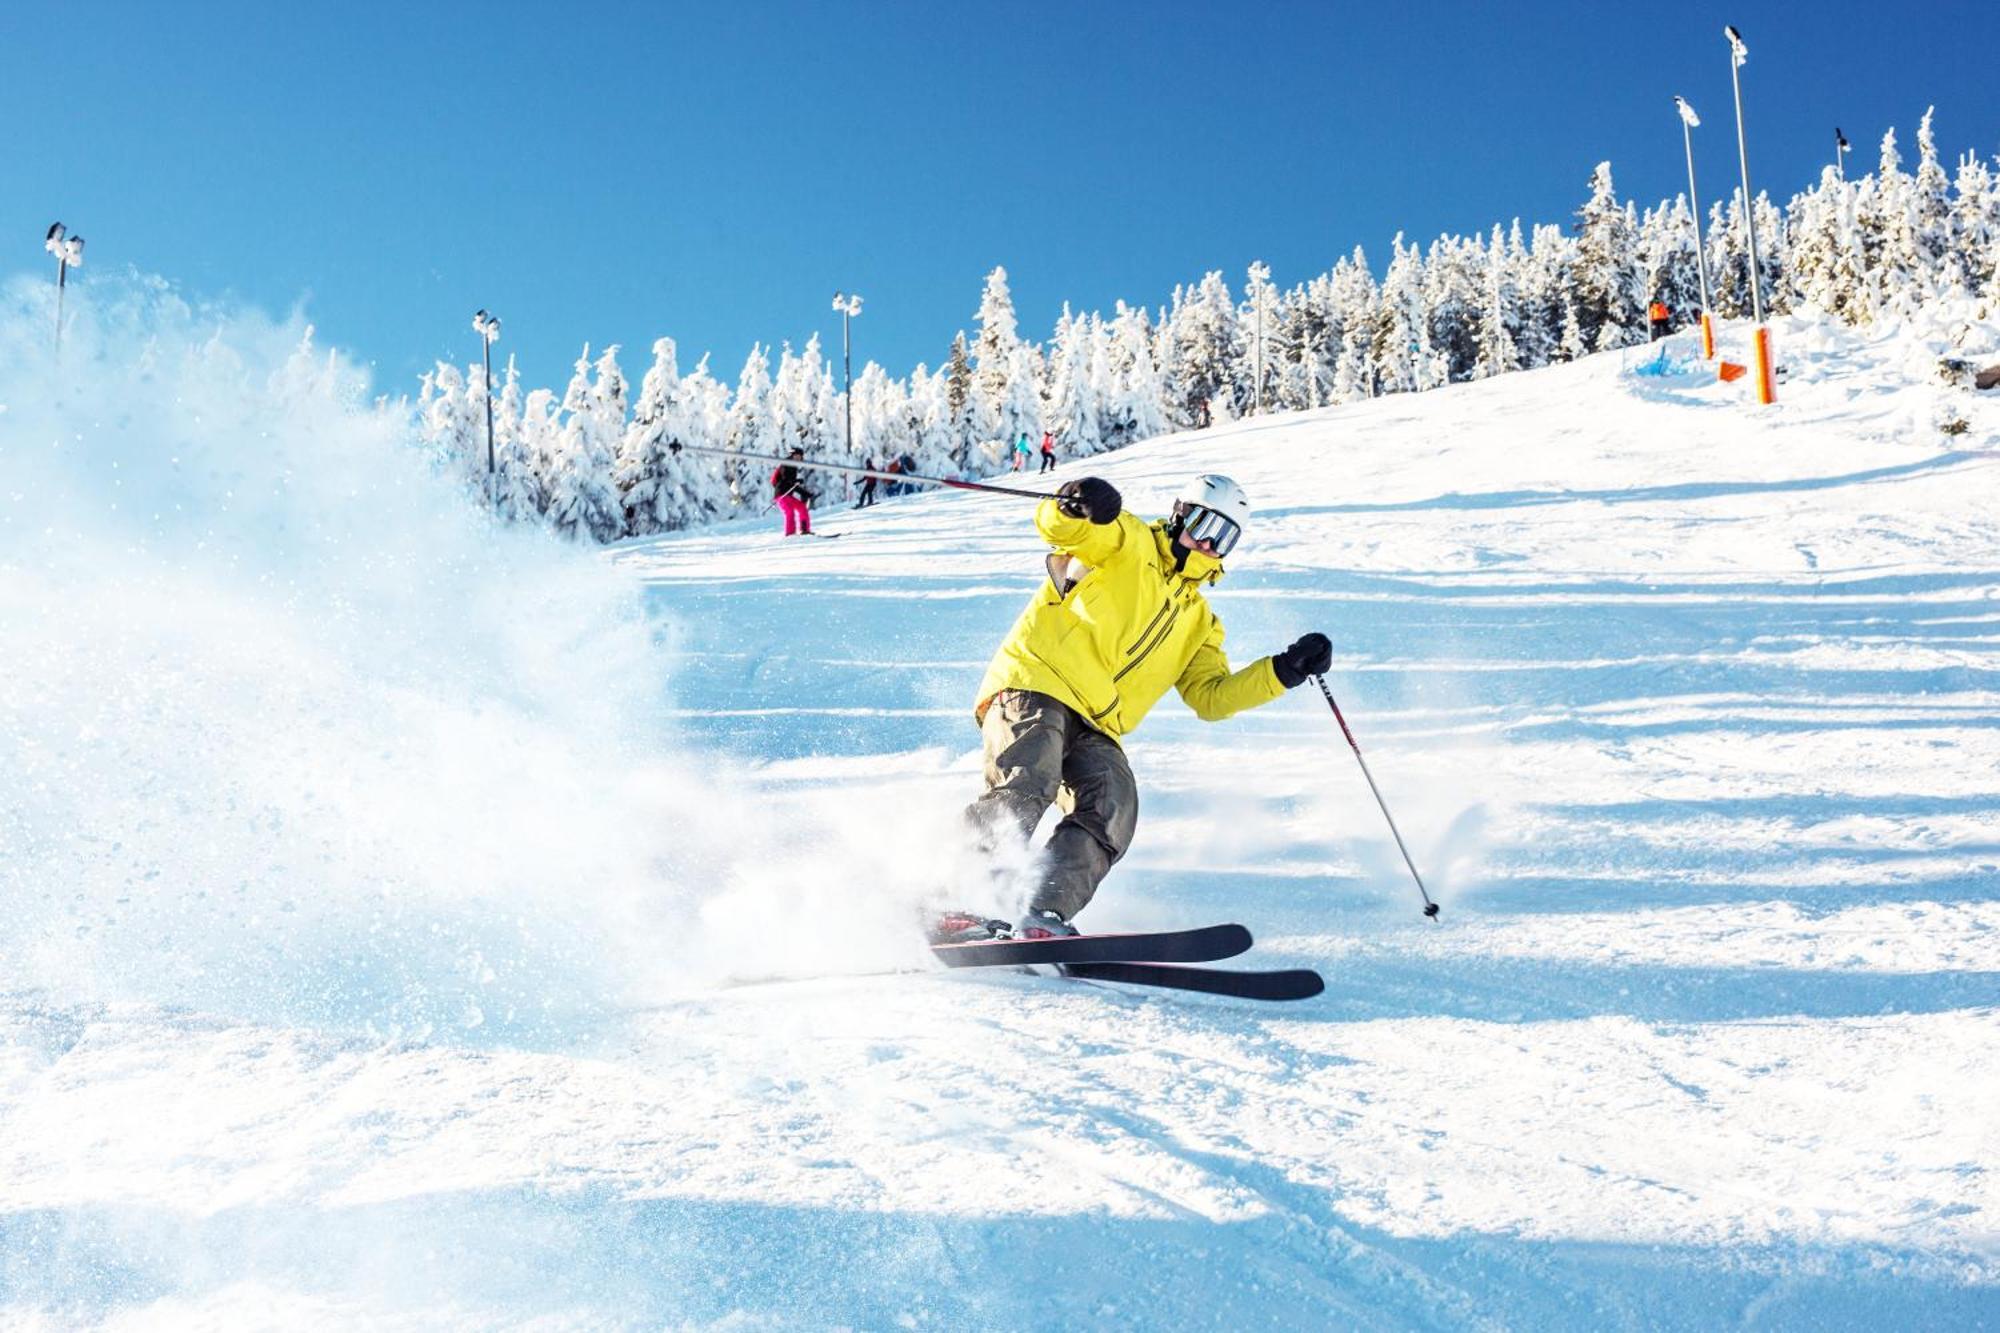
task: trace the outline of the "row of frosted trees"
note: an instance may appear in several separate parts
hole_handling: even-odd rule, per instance
[[[851,448],[840,385],[815,336],[801,350],[753,348],[732,386],[701,363],[683,372],[673,339],[661,338],[635,395],[612,347],[593,360],[587,347],[564,393],[523,390],[511,366],[493,397],[495,468],[488,476],[484,374],[443,364],[425,378],[419,404],[424,435],[442,462],[506,517],[601,541],[672,530],[762,509],[766,466],[673,452],[675,442],[881,465],[892,458],[925,475],[979,476],[1005,469],[1011,441],[1055,431],[1062,456],[1081,456],[1251,411],[1314,408],[1552,364],[1645,340],[1647,303],[1664,300],[1678,323],[1692,322],[1701,305],[1693,219],[1684,197],[1642,212],[1616,197],[1609,163],[1598,166],[1573,226],[1497,227],[1484,237],[1442,237],[1423,250],[1398,237],[1379,281],[1359,248],[1323,274],[1283,291],[1255,264],[1240,296],[1215,271],[1156,311],[1119,304],[1112,314],[1063,312],[1046,344],[1021,338],[1003,268],[988,276],[971,338],[961,331],[937,370],[921,365],[899,380],[871,361],[854,380]],[[1968,155],[1947,175],[1924,116],[1916,172],[1905,172],[1893,129],[1884,137],[1878,169],[1861,179],[1843,180],[1833,168],[1781,210],[1760,194],[1755,201],[1762,289],[1772,313],[1811,306],[1859,325],[1956,294],[2000,301],[2000,187],[1990,164]],[[1740,192],[1711,208],[1703,231],[1715,314],[1733,318],[1750,313],[1748,248]],[[850,496],[856,481],[828,473],[819,484],[828,499]]]

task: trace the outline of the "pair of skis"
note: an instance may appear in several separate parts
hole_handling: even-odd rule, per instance
[[[1083,935],[1034,939],[997,939],[932,945],[934,954],[948,967],[1054,965],[1062,975],[1075,978],[1200,992],[1255,1000],[1280,1001],[1308,999],[1324,991],[1324,980],[1312,969],[1245,971],[1191,966],[1238,956],[1253,946],[1250,932],[1240,924],[1223,924],[1177,931]]]

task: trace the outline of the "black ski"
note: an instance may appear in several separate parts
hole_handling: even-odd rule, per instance
[[[1196,963],[1226,959],[1247,951],[1253,942],[1249,931],[1240,924],[1223,924],[1178,931],[1093,934],[1021,940],[983,940],[931,946],[934,954],[948,967],[1013,966],[1032,964],[1115,964],[1142,961],[1160,963]]]
[[[1171,965],[1154,962],[1132,962],[1112,961],[1062,964],[1060,971],[1068,977],[1201,992],[1263,1001],[1285,1001],[1306,999],[1319,995],[1324,989],[1323,977],[1309,969],[1249,971]]]

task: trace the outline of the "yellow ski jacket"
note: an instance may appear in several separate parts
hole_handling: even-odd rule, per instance
[[[1285,694],[1268,656],[1234,673],[1222,650],[1224,630],[1201,592],[1224,572],[1220,561],[1196,551],[1178,571],[1163,523],[1148,525],[1128,511],[1104,526],[1063,514],[1054,500],[1044,500],[1037,510],[1036,528],[1055,549],[1047,561],[1049,576],[992,659],[980,688],[976,714],[981,719],[994,695],[1009,688],[1035,691],[1060,700],[1114,740],[1133,730],[1171,686],[1202,720],[1217,721]]]

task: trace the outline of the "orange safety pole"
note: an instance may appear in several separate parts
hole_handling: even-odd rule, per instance
[[[1774,378],[1768,326],[1760,325],[1753,332],[1754,357],[1757,380],[1758,399],[1761,405],[1769,405],[1775,402]]]
[[[1712,321],[1708,312],[1704,310],[1701,315],[1700,324],[1702,338],[1703,358],[1710,361],[1714,360],[1716,355],[1714,334]]]

